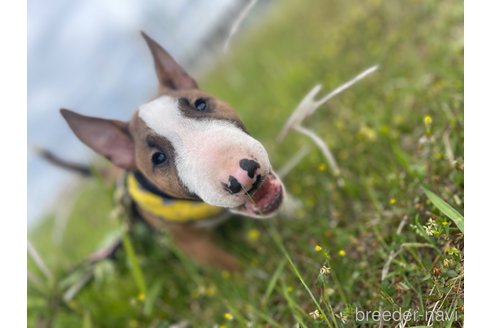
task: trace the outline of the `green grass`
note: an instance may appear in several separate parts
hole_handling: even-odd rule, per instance
[[[309,2],[293,1],[278,2],[265,20],[234,41],[231,51],[211,73],[201,79],[203,89],[229,102],[237,109],[249,131],[266,145],[274,166],[279,168],[304,145],[310,145],[311,152],[284,180],[286,187],[303,205],[292,218],[280,217],[264,222],[236,217],[218,230],[219,240],[245,264],[246,272],[234,275],[211,268],[198,267],[182,256],[167,235],[152,233],[138,224],[129,236],[143,277],[131,270],[125,252],[119,252],[115,261],[97,264],[94,279],[69,303],[62,300],[63,291],[80,279],[83,269],[76,270],[66,279],[69,271],[121,229],[119,221],[110,218],[111,196],[96,180],[82,185],[61,242],[55,243],[52,237],[56,221],[50,217],[28,235],[54,275],[53,279],[46,279],[31,259],[28,264],[33,277],[28,284],[28,324],[50,323],[57,327],[166,327],[172,323],[187,321],[194,327],[243,327],[292,327],[296,322],[301,327],[358,327],[364,324],[355,321],[355,310],[387,310],[410,309],[422,312],[434,309],[457,312],[457,322],[435,322],[434,327],[461,327],[464,314],[463,232],[454,224],[463,211],[464,174],[463,169],[463,3],[442,1],[315,1]],[[341,178],[333,177],[319,150],[302,135],[292,133],[279,145],[274,139],[291,112],[306,93],[318,82],[323,84],[323,94],[373,64],[381,64],[378,71],[319,109],[305,124],[316,131],[329,145],[341,167]],[[406,327],[426,325],[426,320],[410,321]],[[429,189],[437,198],[428,199],[422,187]],[[314,319],[308,314],[317,310],[321,317]],[[377,326],[379,322],[368,322],[367,327]],[[329,273],[319,274],[324,265]]]

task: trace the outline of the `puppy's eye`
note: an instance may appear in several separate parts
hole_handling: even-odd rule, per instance
[[[159,165],[163,163],[167,160],[167,156],[163,153],[161,152],[157,152],[153,154],[151,159],[153,164],[155,165]]]
[[[195,109],[199,111],[203,111],[207,109],[207,104],[206,100],[200,98],[196,100],[194,104]]]

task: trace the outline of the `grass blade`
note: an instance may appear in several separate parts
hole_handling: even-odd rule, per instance
[[[82,327],[85,328],[92,328],[92,322],[90,312],[86,311],[84,314],[83,318]]]
[[[31,257],[40,270],[50,282],[53,281],[54,277],[53,275],[46,265],[44,260],[43,259],[39,254],[35,247],[31,244],[29,240],[27,242],[27,249],[28,253]]]
[[[143,293],[143,295],[146,295],[146,286],[143,274],[134,249],[129,237],[127,231],[122,232],[122,240],[124,249],[127,257],[130,270],[140,293]]]
[[[264,296],[263,295],[262,302],[264,305],[268,305],[269,298],[275,287],[279,277],[283,270],[286,263],[286,259],[283,259],[280,263],[278,267],[271,278]]]
[[[464,216],[441,198],[431,191],[424,187],[422,187],[423,191],[436,208],[437,208],[445,215],[455,223],[462,233],[464,233]]]
[[[282,290],[284,298],[287,300],[287,303],[290,309],[292,314],[299,325],[304,328],[308,328],[307,327],[302,317],[303,315],[306,316],[306,314],[295,302],[289,294],[289,292],[286,287],[284,283],[282,283]]]

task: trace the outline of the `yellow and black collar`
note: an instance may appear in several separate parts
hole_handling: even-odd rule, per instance
[[[147,182],[146,184],[146,179],[139,173],[129,172],[126,177],[126,186],[129,194],[133,201],[141,208],[149,213],[166,221],[178,223],[194,222],[218,217],[226,211],[222,208],[207,204],[201,201],[185,200],[175,199],[161,192]]]

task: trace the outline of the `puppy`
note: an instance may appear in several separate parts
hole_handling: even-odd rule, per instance
[[[267,152],[261,143],[251,136],[232,107],[225,102],[200,90],[195,80],[186,73],[166,51],[146,34],[142,33],[152,55],[159,84],[158,93],[155,98],[139,106],[129,122],[84,116],[62,108],[61,113],[77,137],[89,147],[112,162],[125,177],[126,188],[140,216],[152,226],[168,231],[174,238],[178,247],[199,263],[215,265],[230,270],[237,270],[240,266],[236,259],[214,243],[210,230],[204,222],[213,224],[223,221],[225,211],[257,218],[265,218],[276,214],[284,198],[284,187],[272,168]]]

